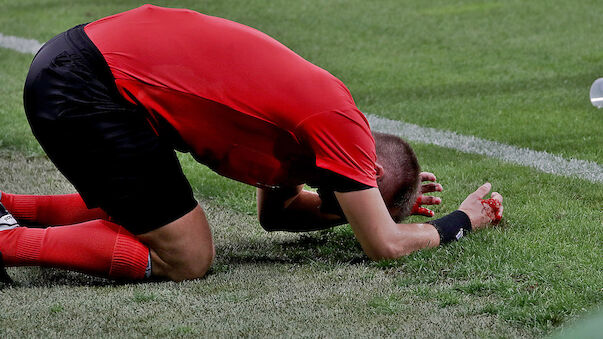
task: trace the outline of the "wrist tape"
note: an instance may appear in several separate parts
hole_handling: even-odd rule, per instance
[[[440,236],[440,244],[448,243],[454,240],[458,240],[471,230],[471,222],[468,216],[463,211],[457,210],[441,218],[427,222],[435,227]]]

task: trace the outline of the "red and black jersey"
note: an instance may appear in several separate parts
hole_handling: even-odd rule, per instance
[[[376,187],[375,146],[367,120],[356,106],[350,93],[343,83],[331,74],[307,61],[277,41],[255,29],[227,20],[183,9],[171,9],[147,5],[93,22],[85,26],[85,32],[103,55],[114,77],[119,91],[130,102],[144,106],[149,113],[151,121],[165,120],[175,129],[197,160],[207,165],[220,174],[259,187],[307,183],[309,173],[317,167],[331,171],[368,186]]]

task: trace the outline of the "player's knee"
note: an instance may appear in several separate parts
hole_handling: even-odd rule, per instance
[[[215,256],[215,249],[213,245],[210,247],[198,248],[185,255],[176,263],[172,264],[168,273],[167,274],[169,279],[175,281],[191,280],[203,277],[207,273],[211,266]]]
[[[215,253],[212,236],[208,223],[201,207],[197,206],[187,214],[175,221],[152,231],[139,235],[140,240],[151,248],[154,254],[153,271],[154,275],[176,281],[188,280],[203,277],[209,269],[214,259]]]

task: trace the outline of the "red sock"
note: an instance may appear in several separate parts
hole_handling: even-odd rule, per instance
[[[108,220],[107,214],[99,208],[88,209],[79,194],[55,195],[18,195],[1,192],[0,201],[11,214],[19,221],[31,224],[47,226],[64,225],[69,225],[86,221],[100,219]]]
[[[35,228],[19,227],[9,230],[0,231],[0,251],[3,255],[4,261],[7,266],[45,266],[78,271],[90,274],[118,279],[141,279],[145,277],[149,258],[149,249],[144,245],[133,235],[119,225],[103,220],[95,220],[79,224],[66,226],[44,228]]]

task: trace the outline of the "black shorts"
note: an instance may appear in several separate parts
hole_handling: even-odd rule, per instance
[[[134,234],[140,234],[156,229],[177,219],[189,212],[197,205],[190,186],[182,171],[174,149],[179,141],[171,137],[159,137],[148,120],[148,115],[142,107],[129,103],[119,93],[108,65],[96,47],[86,35],[82,25],[60,34],[45,44],[33,60],[25,83],[24,96],[25,111],[33,132],[50,159],[79,192],[89,208],[101,207],[117,222]]]

